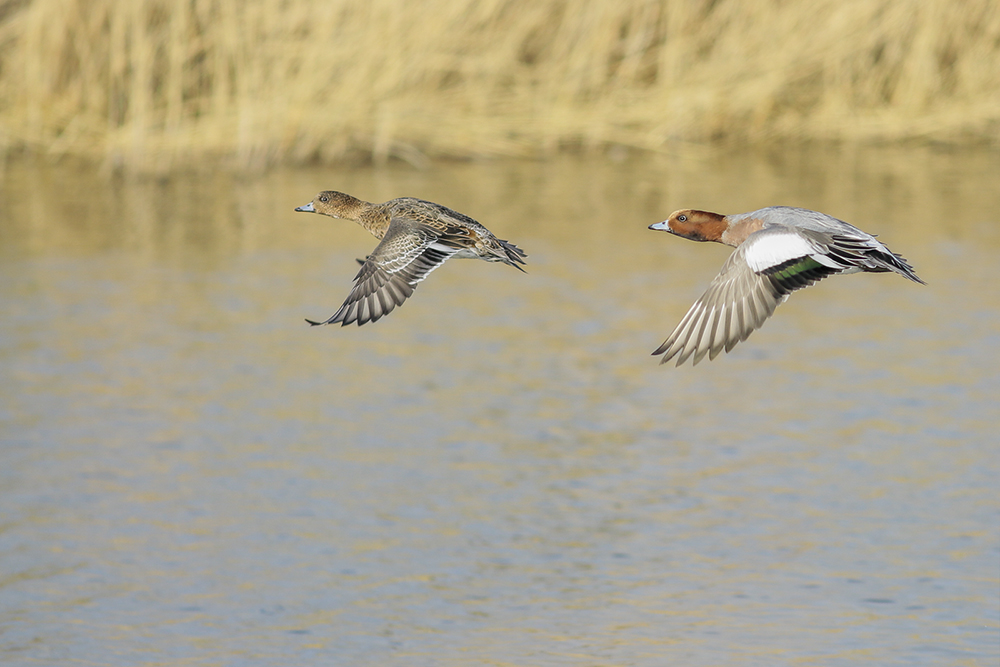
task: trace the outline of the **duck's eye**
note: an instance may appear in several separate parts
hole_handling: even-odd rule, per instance
[[[678,221],[682,222],[686,222],[688,219],[688,217],[687,216],[682,214],[678,216]]]
[[[325,195],[323,195],[319,197],[319,200],[322,202],[328,202],[329,200],[329,196]]]

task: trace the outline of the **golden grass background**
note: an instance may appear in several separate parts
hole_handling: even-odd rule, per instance
[[[432,157],[539,156],[567,148],[600,149],[614,145],[665,151],[682,142],[756,144],[781,140],[892,142],[903,140],[1000,145],[1000,3],[995,0],[624,0],[609,2],[574,0],[253,0],[0,0],[0,156],[26,152],[95,158],[109,165],[158,170],[224,161],[246,169],[278,163],[399,158],[418,164]]]

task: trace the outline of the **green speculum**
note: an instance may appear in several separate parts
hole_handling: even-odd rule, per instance
[[[824,266],[810,257],[806,257],[800,261],[783,268],[771,275],[779,279],[786,279],[794,277],[805,272],[814,270]]]

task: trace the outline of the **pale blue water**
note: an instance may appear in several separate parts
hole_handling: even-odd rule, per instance
[[[995,665],[1000,657],[1000,535],[997,450],[1000,326],[997,281],[989,272],[1000,249],[1000,157],[915,150],[841,155],[670,157],[614,162],[568,158],[548,163],[445,164],[420,173],[403,168],[279,172],[258,179],[179,177],[163,182],[108,182],[86,171],[13,165],[5,172],[0,202],[0,663],[7,665],[856,665]],[[678,370],[649,356],[719,269],[729,250],[645,230],[681,206],[737,212],[777,203],[817,207],[870,231],[914,264],[926,288],[888,274],[837,277],[793,296],[760,331],[723,358]],[[465,211],[528,250],[528,275],[484,262],[452,261],[433,274],[401,309],[373,326],[311,329],[302,320],[332,314],[374,241],[351,223],[291,212],[323,188],[338,188],[372,200],[418,195]]]

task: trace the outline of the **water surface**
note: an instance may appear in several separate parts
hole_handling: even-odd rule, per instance
[[[1000,548],[997,493],[1000,302],[993,270],[1000,244],[1000,155],[928,150],[813,151],[748,155],[693,152],[619,160],[566,158],[534,163],[442,163],[420,172],[404,166],[280,171],[261,177],[182,175],[155,181],[117,179],[67,166],[9,165],[0,182],[0,658],[4,665],[754,665],[995,665],[1000,653]],[[817,208],[859,225],[911,260],[927,287],[888,274],[836,277],[791,297],[761,331],[714,362],[674,369],[649,356],[720,268],[729,250],[646,230],[682,206],[737,213],[776,203]],[[528,274],[485,262],[453,261],[436,271],[404,306],[372,326],[309,328],[302,320],[334,313],[374,240],[352,223],[292,212],[327,187],[377,201],[410,194],[464,210],[529,252]]]

